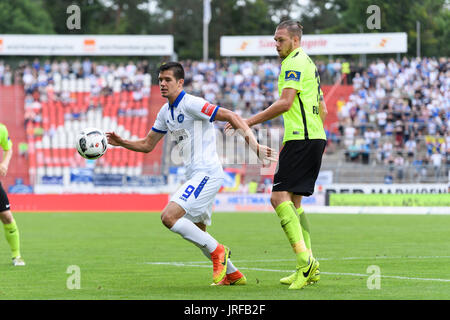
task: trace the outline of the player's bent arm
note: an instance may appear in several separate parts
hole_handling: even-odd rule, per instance
[[[9,150],[5,150],[3,154],[3,158],[0,164],[0,174],[3,176],[5,176],[7,172],[11,158],[12,158],[13,150],[11,147]]]
[[[1,163],[7,167],[8,167],[13,154],[13,150],[11,147],[9,150],[5,150],[3,154],[3,159]]]
[[[328,113],[325,101],[321,95],[321,97],[319,107],[319,114],[322,121],[322,123],[324,123],[326,118],[328,114]]]
[[[249,126],[252,126],[272,119],[277,117],[290,109],[297,94],[297,90],[293,88],[284,88],[281,95],[278,100],[273,103],[273,104],[263,111],[253,116],[246,121]]]
[[[137,140],[134,142],[136,142],[135,146],[137,147],[135,151],[147,153],[152,152],[155,147],[159,141],[163,138],[165,134],[150,130],[148,134],[144,139]]]
[[[215,120],[228,122],[231,126],[241,134],[252,149],[257,153],[258,149],[258,143],[252,131],[246,122],[236,113],[224,108],[219,108],[217,114],[216,112]]]
[[[129,140],[123,139],[115,134],[114,132],[110,133],[107,133],[108,141],[109,144],[117,146],[120,146],[132,151],[148,153],[152,151],[160,140],[164,137],[164,134],[151,130],[145,138],[137,140]]]

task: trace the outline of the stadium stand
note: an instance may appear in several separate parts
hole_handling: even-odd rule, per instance
[[[51,180],[56,177],[68,176],[67,171],[74,167],[83,168],[88,164],[83,158],[75,155],[75,133],[86,127],[96,127],[106,131],[114,131],[126,138],[135,138],[145,136],[148,130],[149,116],[156,117],[156,112],[149,113],[151,90],[151,77],[146,67],[141,64],[136,65],[131,62],[127,64],[113,65],[91,63],[87,58],[82,63],[77,60],[70,63],[64,60],[59,63],[46,61],[42,66],[37,59],[30,65],[22,64],[21,76],[24,94],[24,121],[28,147],[29,170],[31,181],[41,183],[43,179]],[[144,163],[143,154],[138,154],[122,149],[111,147],[103,158],[96,161],[95,169],[96,173],[119,173],[137,177],[143,173]],[[161,162],[161,149],[153,156],[151,160]],[[156,173],[152,165],[151,173]],[[161,167],[157,164],[156,171]]]
[[[415,181],[444,181],[450,166],[450,74],[448,58],[404,58],[400,61],[377,59],[366,68],[344,60],[316,61],[323,84],[322,88],[330,112],[325,125],[328,137],[327,153],[324,159],[324,170],[333,170],[336,181],[359,182],[363,181],[384,182],[390,176],[398,182]],[[126,137],[141,137],[145,135],[160,108],[166,101],[158,93],[153,95],[148,65],[143,62],[116,65],[91,62],[90,59],[42,63],[37,59],[31,64],[23,64],[15,73],[23,85],[24,116],[27,144],[22,148],[28,156],[31,182],[38,180],[45,176],[60,176],[62,170],[72,167],[84,167],[86,162],[80,157],[74,157],[74,135],[80,128],[92,126],[115,131]],[[182,61],[186,72],[185,87],[187,91],[205,98],[213,103],[231,108],[245,118],[269,106],[277,97],[277,78],[280,63],[276,60],[263,59],[258,61],[225,59],[205,62],[195,61]],[[170,166],[170,143],[148,155],[138,154],[121,149],[111,148],[106,155],[97,161],[96,170],[101,173],[121,173],[129,175],[160,174]],[[0,79],[4,85],[12,84],[11,68],[0,61]],[[281,129],[281,117],[255,129]],[[355,175],[355,166],[371,166],[371,176]],[[271,136],[272,141],[282,138]]]
[[[413,59],[404,58],[398,62],[392,59],[386,62],[380,59],[373,62],[367,67],[340,59],[316,62],[322,82],[335,84],[322,86],[330,113],[325,124],[328,136],[327,155],[324,159],[324,168],[334,171],[335,180],[343,182],[389,182],[385,179],[394,179],[398,182],[417,181],[430,182],[447,181],[446,174],[450,167],[450,140],[449,123],[450,117],[449,62],[448,58],[424,58]],[[230,106],[245,118],[269,106],[277,96],[276,81],[279,65],[277,60],[244,61],[228,60],[203,62],[191,61],[182,62],[186,67],[186,82],[189,90],[215,103]],[[279,127],[281,117],[265,124],[267,128]],[[371,174],[366,175],[354,174],[357,166]],[[364,169],[370,164],[371,170]]]
[[[8,129],[10,137],[12,137],[13,143],[14,161],[11,161],[8,170],[9,174],[5,177],[2,177],[2,184],[7,187],[14,184],[16,179],[21,179],[25,184],[29,184],[28,164],[27,155],[26,153],[21,156],[19,146],[23,145],[27,141],[25,131],[23,126],[24,112],[23,106],[24,96],[23,88],[21,86],[11,85],[2,85],[0,82],[0,121],[6,125]]]
[[[391,59],[387,64],[380,60],[371,64],[362,75],[358,74],[353,79],[354,92],[350,96],[348,102],[343,105],[338,112],[340,124],[340,134],[349,153],[372,153],[377,161],[386,163],[394,160],[396,154],[401,157],[407,157],[413,160],[418,156],[424,156],[430,157],[434,154],[440,154],[444,157],[447,151],[445,145],[448,145],[450,100],[449,63],[448,58],[435,59],[431,58],[415,59],[409,60],[405,58],[399,63]]]

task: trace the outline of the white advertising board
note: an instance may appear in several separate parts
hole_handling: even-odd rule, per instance
[[[353,54],[371,54],[394,53],[403,53],[407,52],[407,33],[358,33],[356,34],[337,34],[315,35],[302,35],[301,46],[307,54],[312,55]],[[277,56],[273,35],[268,36],[221,36],[220,49],[221,56]]]
[[[123,55],[128,56],[169,56],[173,54],[173,35],[18,35],[10,35],[0,34],[0,55],[46,55],[75,56],[119,56]]]

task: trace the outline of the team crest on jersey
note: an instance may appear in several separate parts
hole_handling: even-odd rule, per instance
[[[211,104],[207,102],[203,107],[201,111],[204,114],[208,116],[211,116],[213,112],[216,107],[216,106]]]
[[[184,115],[183,114],[179,114],[177,118],[178,122],[181,123],[184,121]]]
[[[300,81],[301,72],[292,70],[289,70],[285,72],[285,81],[293,80],[294,81]]]

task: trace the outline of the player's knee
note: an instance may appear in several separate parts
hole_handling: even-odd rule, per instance
[[[170,229],[175,223],[174,219],[173,218],[170,213],[171,212],[165,211],[163,211],[161,215],[161,220],[164,225],[165,226]]]
[[[272,192],[270,200],[273,208],[275,209],[281,204],[287,201],[292,201],[291,197],[288,192]]]
[[[0,212],[0,221],[4,224],[9,224],[13,222],[13,217],[11,211],[7,210],[9,211],[6,211]]]
[[[271,204],[274,209],[283,202],[281,198],[277,196],[272,194],[271,199],[270,197]]]

